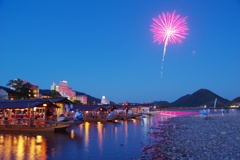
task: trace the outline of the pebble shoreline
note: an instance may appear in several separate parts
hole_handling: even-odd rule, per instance
[[[149,145],[144,147],[142,157],[141,155],[141,160],[156,160],[154,159],[163,160],[240,160],[240,114],[232,113],[226,113],[224,114],[212,114],[206,119],[200,115],[196,115],[175,117],[155,127],[153,127],[151,132],[149,132],[149,136],[151,137]]]

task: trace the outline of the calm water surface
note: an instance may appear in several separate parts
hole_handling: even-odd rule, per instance
[[[150,131],[150,127],[168,119],[169,117],[150,116],[148,117],[139,119],[123,121],[100,123],[90,123],[86,122],[80,125],[69,128],[67,133],[39,133],[35,134],[21,133],[4,133],[0,132],[0,159],[71,159],[105,159],[103,160],[112,159],[139,159],[142,152],[142,148],[149,142],[148,132]]]

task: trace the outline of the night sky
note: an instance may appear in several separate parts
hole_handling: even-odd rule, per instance
[[[186,94],[191,94],[199,89],[208,89],[222,97],[231,100],[240,96],[239,89],[240,76],[239,72],[240,50],[240,0],[197,0],[193,1],[173,0],[152,0],[148,1],[126,0],[117,1],[113,0],[73,0],[69,1],[57,0],[26,0],[22,1],[16,0],[0,0],[0,85],[5,87],[10,79],[19,78],[38,85],[40,89],[49,89],[53,82],[58,83],[63,80],[68,81],[68,85],[75,90],[100,98],[105,95],[107,99],[116,102],[152,102],[156,100],[165,100],[171,102]],[[180,43],[167,45],[163,74],[161,78],[161,68],[163,49],[163,44],[153,43],[153,35],[149,28],[153,21],[151,20],[164,12],[173,12],[174,10],[182,17],[187,16],[188,36]]]

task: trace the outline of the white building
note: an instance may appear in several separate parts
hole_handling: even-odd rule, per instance
[[[103,96],[102,95],[101,104],[110,104],[110,101],[105,98],[107,97]]]

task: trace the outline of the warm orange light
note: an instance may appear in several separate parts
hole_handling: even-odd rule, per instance
[[[85,128],[85,137],[84,135],[85,139],[85,146],[87,146],[88,148],[89,142],[89,131],[90,123],[89,122],[85,122],[84,124]]]
[[[19,136],[10,136],[4,139],[4,141],[2,141],[3,139],[4,138],[0,137],[0,141],[2,146],[4,149],[0,150],[1,159],[47,159],[46,142],[46,141],[42,136],[30,137],[25,136],[21,135],[17,135]],[[39,141],[40,143],[35,143]],[[15,155],[16,157],[12,156]],[[11,146],[15,145],[14,146],[14,147]]]
[[[98,137],[99,145],[99,149],[102,150],[103,134],[103,124],[100,123],[102,122],[98,122],[97,128],[98,132]]]
[[[70,135],[70,136],[73,140],[75,136],[74,131],[75,130],[71,130]]]
[[[38,144],[42,142],[43,140],[41,135],[37,135],[36,138],[36,143]]]

